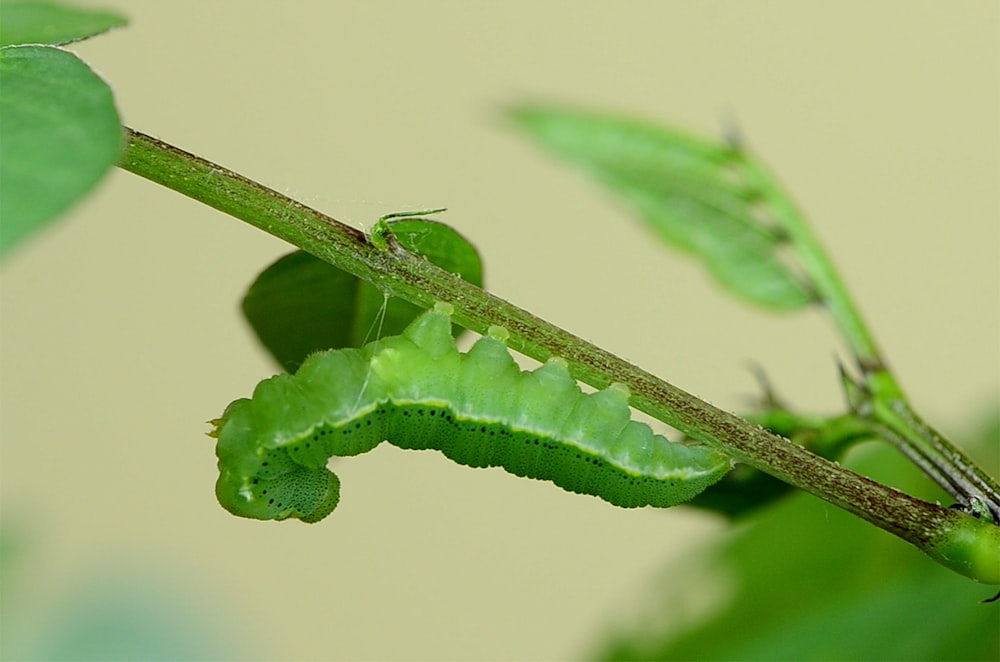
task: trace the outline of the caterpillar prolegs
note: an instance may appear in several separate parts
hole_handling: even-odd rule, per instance
[[[281,374],[259,383],[251,398],[232,402],[216,425],[219,477],[215,490],[220,503],[235,515],[260,519],[297,518],[312,523],[330,514],[339,501],[339,479],[325,466],[331,456],[350,456],[370,451],[384,440],[405,449],[436,449],[458,463],[474,467],[502,467],[515,475],[550,481],[569,491],[594,495],[620,507],[671,506],[686,501],[720,479],[732,466],[730,459],[710,448],[670,442],[630,416],[627,388],[617,384],[596,393],[584,394],[561,360],[553,359],[533,371],[521,371],[504,344],[505,330],[494,327],[465,354],[459,352],[451,335],[450,305],[440,303],[417,318],[401,335],[384,338],[358,349],[332,350],[311,355],[293,375]]]

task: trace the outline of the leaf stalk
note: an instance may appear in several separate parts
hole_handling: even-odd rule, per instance
[[[481,334],[492,324],[507,328],[511,347],[542,362],[555,355],[565,358],[574,377],[600,389],[614,382],[625,384],[632,392],[631,404],[693,438],[712,445],[736,460],[750,465],[832,503],[904,539],[942,563],[977,580],[1000,584],[1000,526],[983,534],[978,527],[983,523],[965,513],[928,503],[871,480],[816,455],[745,420],[721,410],[615,356],[439,268],[402,248],[390,232],[382,236],[387,245],[377,247],[364,233],[236,173],[145,134],[126,128],[126,149],[118,166],[229,214],[290,243],[402,299],[427,307],[440,300],[453,304],[455,321]],[[981,546],[986,535],[988,550],[994,541],[994,557],[977,552],[974,562],[966,562],[966,553],[956,562],[950,559],[969,546],[969,531],[975,531],[970,539]],[[859,333],[859,344],[867,336]]]
[[[862,395],[859,403],[855,394],[848,398],[857,414],[872,421],[883,431],[882,438],[892,444],[953,498],[966,512],[988,516],[994,524],[1000,524],[1000,487],[996,481],[980,469],[955,445],[921,419],[913,410],[899,383],[889,369],[860,313],[822,245],[795,204],[776,180],[761,164],[738,149],[736,157],[749,186],[757,189],[767,201],[778,225],[785,233],[799,263],[849,348],[863,376]]]

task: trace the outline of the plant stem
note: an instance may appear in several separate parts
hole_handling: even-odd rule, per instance
[[[882,436],[912,461],[968,512],[988,514],[994,523],[1000,524],[1000,484],[981,470],[953,444],[919,418],[910,405],[898,382],[890,371],[864,321],[827,254],[797,207],[775,180],[758,162],[740,152],[736,155],[751,185],[761,191],[781,228],[786,232],[800,264],[847,344],[864,378],[865,402],[852,403],[857,414],[873,421],[885,431]]]
[[[920,500],[851,472],[751,423],[719,409],[593,345],[434,266],[430,262],[399,247],[391,233],[382,238],[388,242],[383,248],[372,244],[365,234],[249,179],[142,133],[126,128],[127,146],[119,166],[245,221],[399,297],[427,308],[439,299],[453,304],[455,322],[482,334],[491,324],[507,328],[511,347],[540,361],[559,355],[566,360],[574,377],[600,389],[615,381],[630,387],[632,405],[698,440],[712,445],[737,461],[744,462],[845,509],[910,542],[942,563],[935,549],[980,523],[966,514]],[[960,567],[956,570],[988,582],[994,575]],[[997,548],[1000,554],[1000,528],[996,528]]]

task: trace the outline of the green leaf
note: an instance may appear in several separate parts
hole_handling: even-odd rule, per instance
[[[262,343],[286,371],[293,373],[309,354],[324,349],[360,346],[378,336],[397,335],[421,312],[419,308],[399,299],[386,300],[379,289],[303,251],[296,251],[280,259],[262,272],[248,290],[243,301],[243,313]],[[438,266],[478,286],[482,285],[482,265],[477,251],[464,237],[446,225],[424,219],[408,219],[389,223],[392,231],[403,246],[424,256]],[[384,303],[386,307],[385,317],[380,326],[377,319]]]
[[[2,2],[0,6],[0,46],[20,44],[40,44],[55,45],[64,44],[94,36],[112,28],[127,25],[127,20],[122,16],[112,12],[71,8],[43,2]]]
[[[783,237],[760,219],[759,192],[746,186],[736,169],[735,148],[705,141],[670,129],[627,119],[552,107],[521,107],[512,112],[517,123],[543,147],[575,164],[623,198],[661,239],[700,258],[720,284],[743,299],[775,309],[797,309],[813,301],[812,295],[782,260]]]
[[[121,152],[122,132],[110,87],[74,54],[53,47],[35,46],[17,46],[0,48],[0,220],[0,255],[6,254],[14,245],[67,209],[90,190],[117,161]]]
[[[802,493],[762,513],[715,552],[698,554],[702,567],[685,566],[685,579],[665,573],[663,582],[650,587],[659,603],[641,618],[644,627],[620,631],[609,639],[597,656],[609,660],[996,660],[1000,631],[996,605],[981,605],[978,601],[990,597],[996,588],[970,581],[940,566],[905,543],[847,513]],[[907,490],[926,489],[926,480],[901,455],[883,446],[870,446],[854,469]],[[712,604],[714,591],[715,608],[696,621],[683,614],[683,604]],[[995,437],[985,446],[994,462],[999,445]],[[719,593],[720,578],[725,578],[726,588]],[[686,581],[689,593],[679,588]]]

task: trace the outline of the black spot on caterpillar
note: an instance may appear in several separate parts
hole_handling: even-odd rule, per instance
[[[458,463],[474,467],[499,466],[516,475],[550,481],[569,491],[594,495],[620,507],[671,506],[686,501],[719,480],[732,466],[731,460],[711,448],[673,443],[630,418],[627,389],[620,385],[586,395],[569,375],[564,360],[554,359],[532,371],[521,371],[502,341],[507,332],[495,327],[465,354],[459,353],[451,334],[450,305],[440,303],[415,320],[401,335],[388,337],[357,349],[330,350],[310,356],[294,375],[277,375],[258,384],[251,399],[235,400],[216,423],[219,476],[215,490],[220,503],[235,515],[260,519],[297,518],[312,523],[330,514],[339,501],[339,479],[325,466],[331,456],[350,456],[370,451],[384,440],[405,449],[436,449]]]

